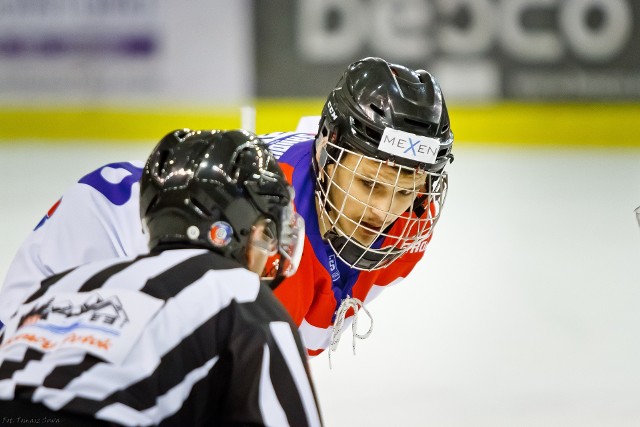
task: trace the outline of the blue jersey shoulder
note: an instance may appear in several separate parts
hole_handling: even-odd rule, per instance
[[[128,202],[131,198],[133,185],[140,180],[142,172],[142,167],[137,166],[129,162],[119,162],[105,165],[88,174],[81,178],[78,182],[92,187],[105,196],[112,204],[120,206]]]
[[[114,205],[121,206],[131,200],[133,184],[139,182],[142,172],[142,167],[130,162],[119,162],[105,165],[82,177],[78,182],[89,186],[95,189]],[[49,210],[38,223],[34,229],[34,231],[42,227],[51,217],[55,212],[62,201],[61,197]],[[135,162],[142,166],[143,162]]]

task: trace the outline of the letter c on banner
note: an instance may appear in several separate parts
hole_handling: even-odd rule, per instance
[[[573,51],[581,58],[594,61],[600,61],[609,59],[620,53],[631,36],[633,24],[632,19],[633,12],[627,0],[565,0],[566,2],[560,10],[560,24]],[[587,21],[588,14],[595,11],[599,12],[603,15],[602,24],[599,28],[590,28]]]
[[[522,24],[522,16],[529,9],[552,9],[558,6],[558,0],[507,0],[502,2],[502,20],[501,43],[506,52],[518,59],[533,62],[540,61],[551,62],[560,59],[564,52],[563,45],[554,31],[545,31],[541,30],[527,31]]]

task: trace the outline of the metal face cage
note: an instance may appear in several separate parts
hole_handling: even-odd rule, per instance
[[[323,155],[327,156],[318,172],[319,184],[316,191],[320,227],[324,236],[340,259],[353,268],[368,271],[383,268],[407,252],[423,251],[440,216],[448,187],[448,177],[446,172],[435,173],[394,164],[354,152],[327,141]]]

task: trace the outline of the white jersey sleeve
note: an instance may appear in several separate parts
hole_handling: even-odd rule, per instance
[[[296,128],[296,132],[313,134],[314,135],[318,133],[318,129],[321,118],[321,116],[302,116],[299,121]]]
[[[274,132],[272,133],[259,135],[259,138],[268,145],[269,150],[274,156],[278,160],[294,145],[299,143],[308,142],[314,138],[314,136],[305,132],[299,132]]]
[[[138,161],[107,164],[92,172],[68,189],[20,246],[9,268],[0,292],[0,321],[5,322],[23,300],[39,288],[41,280],[52,275],[91,261],[148,253],[146,238],[142,231],[139,213],[139,181],[144,163]]]

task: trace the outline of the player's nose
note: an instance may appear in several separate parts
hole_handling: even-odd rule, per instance
[[[366,218],[366,222],[375,228],[381,228],[385,222],[386,218],[388,214],[388,208],[383,205],[379,205],[370,204],[367,213]]]

